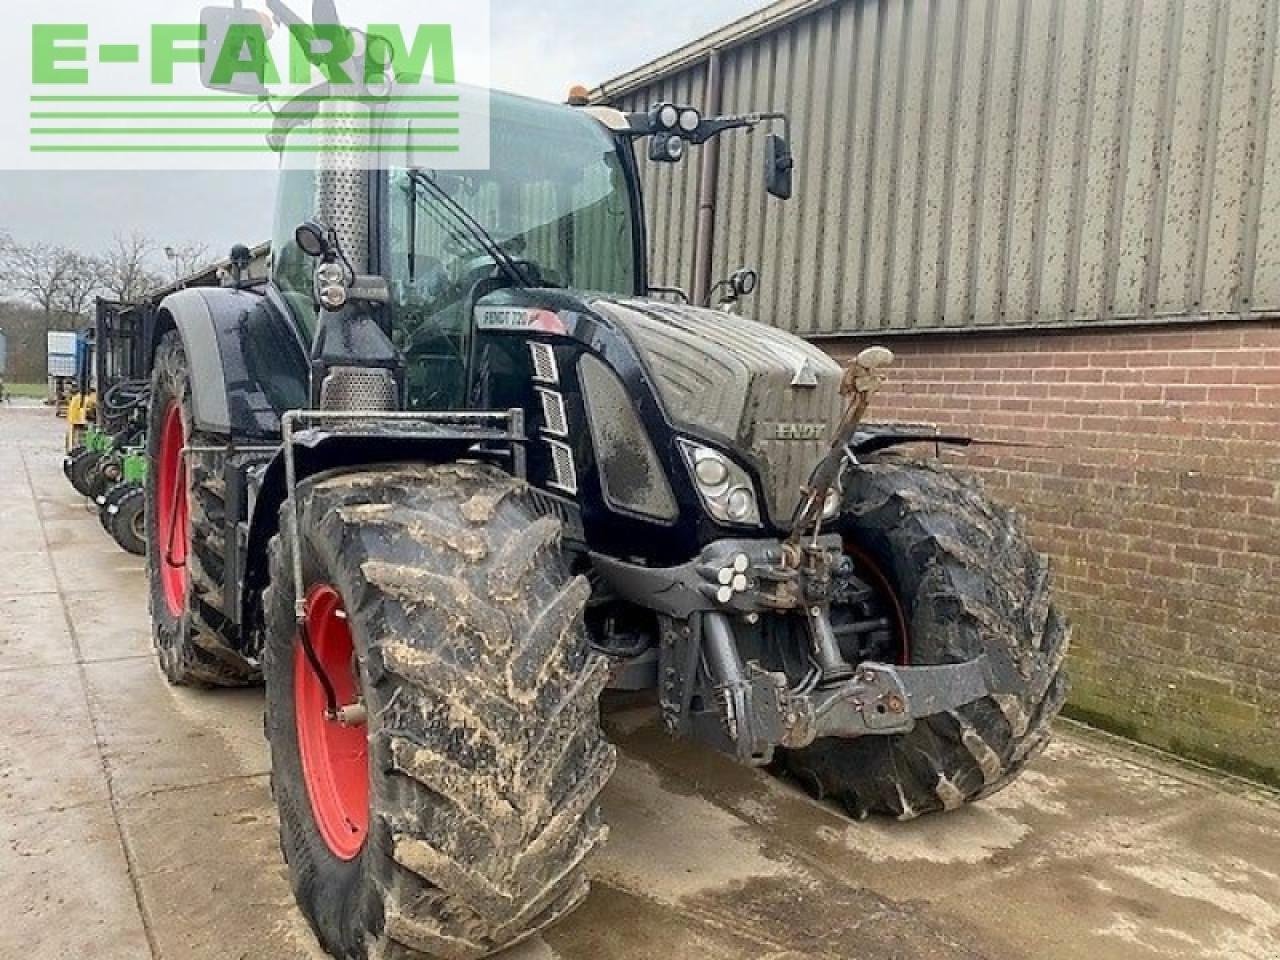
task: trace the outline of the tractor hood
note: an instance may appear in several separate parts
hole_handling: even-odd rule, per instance
[[[721,311],[649,300],[597,298],[590,302],[592,309],[609,320],[631,341],[652,379],[670,421],[692,435],[720,442],[760,472],[769,513],[776,526],[787,524],[815,467],[825,454],[841,413],[841,367],[825,353],[803,340],[772,327]]]

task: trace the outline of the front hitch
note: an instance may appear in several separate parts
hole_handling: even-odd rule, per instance
[[[825,738],[851,739],[866,736],[889,736],[910,733],[918,722],[937,715],[951,713],[994,694],[1013,691],[1014,685],[1002,679],[989,656],[955,664],[913,667],[866,662],[859,665],[851,678],[835,685],[808,691],[792,689],[783,674],[766,671],[753,662],[744,668],[730,647],[726,621],[711,613],[704,635],[709,669],[724,680],[713,684],[715,700],[721,707],[720,725],[710,724],[707,717],[693,717],[684,732],[736,757],[741,762],[757,766],[771,762],[776,748],[801,749]]]
[[[801,749],[821,739],[909,734],[920,720],[956,711],[989,696],[1017,691],[1016,677],[1007,676],[999,661],[985,655],[962,663],[914,667],[863,661],[849,677],[836,683],[822,682],[819,675],[812,683],[793,684],[785,674],[766,669],[754,660],[743,663],[733,621],[726,613],[709,611],[696,614],[684,623],[665,618],[660,659],[660,698],[664,723],[669,732],[701,741],[751,766],[771,763],[776,748]]]
[[[797,721],[791,726],[784,746],[800,749],[823,737],[850,737],[909,733],[921,719],[954,711],[997,692],[999,685],[986,655],[970,661],[936,666],[902,667],[870,662],[861,664],[851,679],[831,689],[815,692],[794,705]]]

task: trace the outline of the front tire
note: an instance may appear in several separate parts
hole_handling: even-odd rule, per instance
[[[307,630],[339,698],[360,697],[368,727],[355,740],[325,716],[323,688],[300,646],[291,555],[291,502],[281,510],[282,533],[272,542],[270,585],[265,593],[267,724],[282,843],[297,901],[325,948],[339,958],[479,958],[517,942],[571,911],[588,892],[582,860],[606,837],[596,798],[614,769],[615,754],[600,730],[598,699],[607,679],[607,662],[590,651],[581,616],[590,590],[584,578],[568,576],[559,553],[560,522],[536,515],[523,496],[523,485],[495,469],[477,465],[387,467],[305,481],[297,491]]]
[[[900,640],[901,661],[916,665],[958,663],[983,655],[1014,665],[1021,689],[988,697],[952,712],[923,719],[909,734],[848,740],[828,739],[785,756],[786,766],[814,795],[841,801],[854,815],[881,814],[907,820],[985,797],[1008,785],[1048,742],[1051,722],[1061,708],[1068,688],[1063,666],[1069,639],[1068,624],[1051,603],[1048,564],[1028,542],[1016,515],[991,503],[976,481],[964,480],[938,466],[887,457],[852,469],[845,481],[845,511],[838,524],[860,576],[886,594],[884,604]]]

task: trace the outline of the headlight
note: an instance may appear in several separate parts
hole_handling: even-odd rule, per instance
[[[730,474],[728,466],[721,456],[710,451],[703,450],[703,455],[696,459],[695,469],[698,485],[703,489],[709,492],[714,491],[719,492],[721,488],[727,486]]]
[[[750,489],[744,486],[739,486],[732,489],[729,494],[727,500],[726,512],[731,520],[738,523],[749,522],[754,515],[759,519],[754,495]]]
[[[742,467],[717,451],[689,441],[681,440],[681,448],[690,467],[698,490],[709,513],[717,520],[731,524],[758,526],[761,522],[759,505],[751,479]]]

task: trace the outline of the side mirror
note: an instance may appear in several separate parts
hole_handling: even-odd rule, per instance
[[[260,29],[264,41],[269,39],[273,31],[273,26],[269,18],[254,11],[236,7],[206,7],[202,9],[200,20],[204,38],[201,77],[203,85],[208,89],[220,92],[254,96],[266,96],[269,92],[261,78],[251,71],[240,71],[225,79],[215,75],[220,53],[225,45],[228,33],[232,27],[247,27]],[[256,35],[256,29],[249,34]]]
[[[309,220],[299,225],[295,231],[295,241],[304,254],[315,259],[329,259],[335,252],[335,247],[333,231],[317,221]]]
[[[794,158],[788,143],[781,135],[769,134],[765,142],[765,177],[767,193],[780,199],[787,200],[793,196],[793,180]]]

